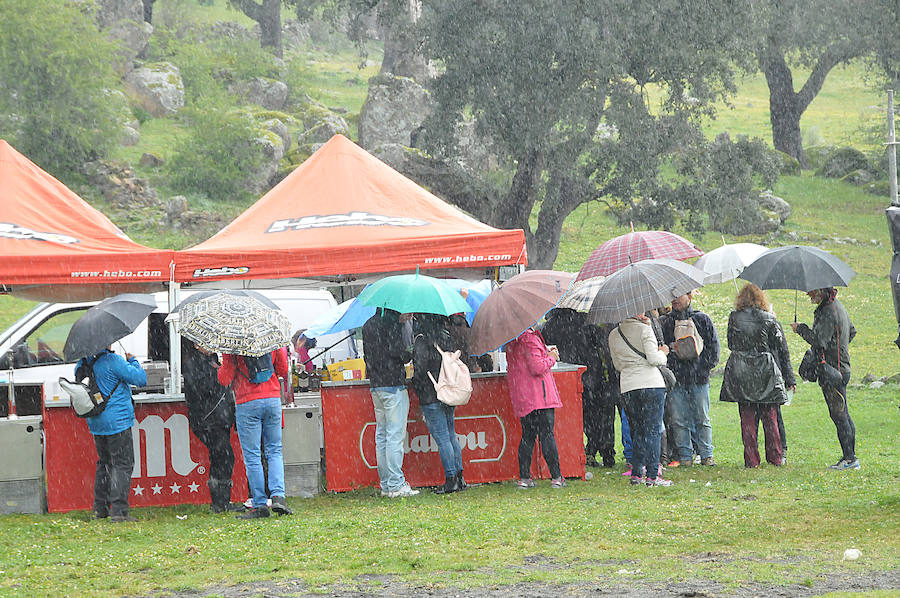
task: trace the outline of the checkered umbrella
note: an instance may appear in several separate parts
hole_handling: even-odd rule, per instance
[[[631,264],[611,275],[601,284],[589,312],[589,320],[596,324],[607,323],[618,323],[628,318],[668,304],[675,298],[702,286],[706,273],[692,266],[672,259],[663,258],[646,260]]]
[[[291,323],[285,314],[264,304],[256,297],[220,293],[216,293],[197,300],[183,303],[176,309],[179,316],[179,332],[185,337],[211,351],[250,356],[259,356],[290,344]]]
[[[611,239],[600,245],[589,257],[577,275],[576,280],[582,280],[598,276],[608,276],[630,264],[648,259],[665,258],[680,260],[703,255],[703,251],[689,241],[678,235],[664,231],[636,231]]]
[[[561,308],[568,308],[577,311],[588,312],[599,289],[606,277],[599,276],[575,282],[559,302],[556,307]]]

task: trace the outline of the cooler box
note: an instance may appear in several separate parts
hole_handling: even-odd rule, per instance
[[[14,419],[0,419],[0,455],[4,455],[0,462],[0,514],[19,513],[41,513],[45,511],[45,497],[42,435],[41,428],[42,416],[20,416]]]
[[[353,359],[349,359],[330,364],[326,367],[331,381],[341,381],[359,379],[363,379],[366,377],[365,366],[365,362],[363,358],[357,358]]]

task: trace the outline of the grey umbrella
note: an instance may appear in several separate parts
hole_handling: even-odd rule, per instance
[[[151,313],[156,309],[157,304],[153,296],[145,294],[125,293],[106,299],[87,310],[83,316],[77,320],[70,330],[64,346],[64,354],[67,361],[73,361],[80,358],[95,355],[114,342],[130,334]]]
[[[851,267],[830,253],[816,247],[793,245],[771,249],[761,254],[739,274],[739,278],[752,282],[762,289],[792,289],[806,292],[816,289],[838,286],[846,286],[857,274]],[[795,322],[797,309],[797,299],[795,293]]]
[[[599,287],[589,312],[589,318],[594,324],[620,322],[630,317],[668,304],[675,298],[702,286],[706,273],[684,262],[666,258],[644,260],[631,264],[609,276]]]

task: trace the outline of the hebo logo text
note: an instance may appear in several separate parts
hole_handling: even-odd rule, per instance
[[[329,228],[345,226],[394,226],[405,227],[424,226],[431,223],[424,220],[406,217],[387,216],[358,211],[344,214],[320,215],[307,216],[296,219],[282,219],[274,221],[266,232],[273,233],[303,230],[317,228]]]
[[[227,266],[216,268],[199,268],[194,270],[193,275],[194,278],[201,278],[242,275],[249,272],[249,267],[243,266],[237,267]]]
[[[0,222],[0,237],[3,237],[20,240],[32,240],[45,241],[63,244],[70,244],[79,243],[78,239],[61,233],[45,232],[37,231],[10,223]]]

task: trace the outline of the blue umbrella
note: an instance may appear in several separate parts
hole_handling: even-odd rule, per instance
[[[361,327],[375,312],[377,308],[364,305],[355,298],[353,298],[338,305],[322,314],[311,323],[305,332],[307,337],[313,338]]]
[[[445,282],[459,291],[466,290],[468,295],[464,299],[473,310],[465,313],[467,322],[471,326],[476,312],[486,298],[497,285],[493,280],[487,279],[475,282],[468,281],[461,279],[444,279]]]

